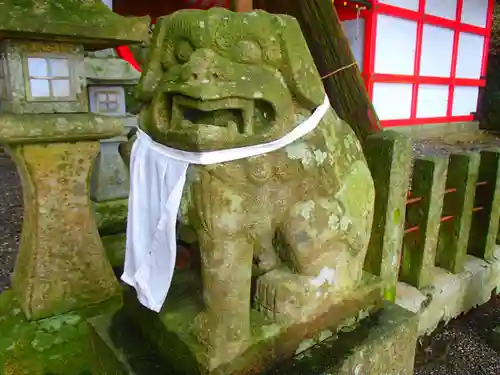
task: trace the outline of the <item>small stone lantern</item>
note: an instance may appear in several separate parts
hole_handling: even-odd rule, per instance
[[[13,291],[28,319],[38,319],[73,310],[104,301],[118,294],[119,286],[105,255],[95,222],[89,196],[89,181],[94,160],[99,151],[99,140],[121,135],[123,131],[122,121],[112,117],[90,114],[84,64],[84,49],[97,50],[127,44],[140,42],[148,37],[149,18],[125,18],[114,13],[99,0],[5,0],[0,5],[0,49],[1,53],[0,86],[0,142],[6,145],[16,164],[21,176],[24,200],[24,218],[20,249],[13,276]]]
[[[138,83],[141,74],[124,60],[118,57],[113,49],[101,50],[103,51],[88,52],[85,58],[85,66],[88,89],[89,104],[91,112],[107,116],[120,117],[124,123],[124,133],[117,137],[101,141],[101,150],[92,173],[91,186],[91,197],[93,201],[102,206],[106,206],[107,202],[116,203],[115,201],[125,199],[124,204],[126,208],[129,186],[128,171],[118,151],[119,144],[127,140],[127,135],[137,122],[137,117],[126,113],[126,104],[125,89]],[[104,208],[98,211],[105,211]]]

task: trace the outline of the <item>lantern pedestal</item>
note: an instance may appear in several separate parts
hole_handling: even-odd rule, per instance
[[[0,117],[0,141],[6,145],[17,166],[22,181],[24,202],[24,217],[20,249],[13,276],[13,290],[22,309],[28,319],[35,320],[74,310],[107,300],[119,293],[119,285],[106,258],[97,228],[89,197],[89,183],[91,167],[99,150],[99,139],[107,138],[121,134],[122,126],[118,120],[100,116],[72,114],[68,115],[4,115]]]

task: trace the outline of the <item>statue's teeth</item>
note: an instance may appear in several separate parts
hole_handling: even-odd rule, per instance
[[[235,121],[230,121],[227,123],[227,127],[230,134],[237,134],[238,132],[238,127]]]
[[[254,130],[254,113],[255,109],[253,101],[249,101],[246,106],[246,107],[243,111],[243,133],[249,134],[253,134]]]

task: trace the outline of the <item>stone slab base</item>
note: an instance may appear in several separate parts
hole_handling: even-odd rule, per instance
[[[468,254],[464,271],[458,274],[453,274],[441,268],[434,268],[432,272],[432,282],[430,287],[419,290],[405,283],[398,283],[397,292],[396,304],[418,314],[419,320],[419,326],[418,331],[419,335],[430,334],[435,330],[440,322],[447,322],[463,313],[487,302],[500,285],[500,245],[495,248],[495,255],[493,261],[488,262],[475,257]]]
[[[36,321],[28,321],[13,296],[12,291],[6,291],[0,294],[0,374],[23,375],[90,375],[90,370],[89,331],[87,319],[104,313],[112,313],[118,310],[121,304],[121,299],[110,300],[104,303],[89,307],[84,310],[67,313]]]
[[[351,326],[382,307],[382,283],[380,279],[372,275],[365,273],[360,287],[346,299],[340,300],[332,306],[324,306],[319,314],[307,322],[290,325],[281,325],[255,310],[251,311],[252,342],[245,351],[233,358],[218,356],[219,354],[209,353],[206,348],[199,344],[192,330],[194,321],[201,309],[201,288],[194,272],[178,270],[172,283],[166,302],[159,315],[139,305],[134,291],[125,294],[124,305],[126,310],[138,324],[144,334],[155,346],[164,358],[172,363],[176,371],[180,373],[207,375],[250,375],[259,374],[269,366],[304,350],[335,334],[341,329]]]
[[[417,322],[416,315],[394,304],[386,304],[383,309],[363,321],[351,332],[341,332],[337,335],[329,338],[291,358],[280,363],[274,367],[263,370],[258,374],[267,375],[353,375],[412,375],[416,343]],[[168,363],[162,362],[161,357],[147,342],[134,322],[122,312],[114,315],[101,316],[90,320],[93,355],[93,375],[173,375],[196,374],[196,372],[174,372]]]
[[[89,324],[91,334],[92,364],[92,375],[150,375],[161,374],[169,375],[174,374],[171,369],[161,358],[161,357],[152,345],[148,343],[141,333],[138,326],[122,311],[116,314],[104,315],[90,319]]]

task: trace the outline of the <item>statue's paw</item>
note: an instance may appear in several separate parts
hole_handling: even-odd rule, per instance
[[[204,356],[209,368],[213,369],[225,363],[230,362],[245,351],[250,345],[250,330],[246,328],[241,324],[234,325],[223,321],[219,318],[201,311],[195,319],[193,325],[193,331],[200,345],[204,347],[206,351]]]
[[[232,316],[227,319],[223,319],[222,317],[210,314],[209,314],[204,311],[198,314],[194,321],[192,333],[197,337],[200,344],[211,346],[215,346],[216,342],[222,340],[232,342],[248,341],[250,337],[250,330],[249,323],[244,319],[239,319],[235,316]]]
[[[197,338],[197,340],[201,345],[206,346],[210,346],[211,341],[212,341],[210,336],[211,326],[212,325],[208,316],[205,312],[200,312],[196,317],[193,322],[192,331],[193,335]]]

